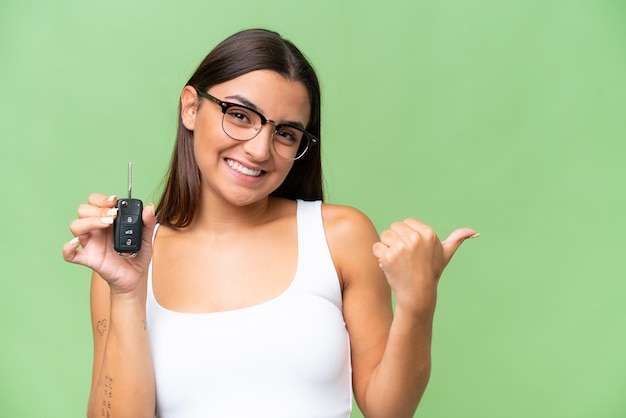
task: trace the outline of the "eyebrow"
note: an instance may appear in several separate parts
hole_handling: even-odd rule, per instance
[[[245,98],[239,95],[234,95],[230,96],[226,96],[225,99],[233,99],[238,101],[245,106],[250,108],[260,113],[261,113],[256,105]],[[270,121],[278,123],[282,125],[288,125],[302,129],[304,132],[305,128],[304,123],[297,121],[287,121],[277,122],[272,120]]]

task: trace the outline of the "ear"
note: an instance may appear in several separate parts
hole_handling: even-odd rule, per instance
[[[198,95],[194,87],[187,85],[181,93],[181,119],[184,125],[188,130],[193,131],[195,126],[195,121],[198,108]]]

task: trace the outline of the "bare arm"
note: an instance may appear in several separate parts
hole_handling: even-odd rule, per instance
[[[145,297],[125,294],[120,295],[112,293],[107,283],[95,271],[92,278],[91,299],[92,322],[94,342],[94,357],[91,392],[88,407],[88,417],[108,416],[115,417],[153,417],[155,408],[155,386],[153,369],[145,320]]]
[[[419,232],[415,231],[416,224],[409,222],[411,226],[399,223],[394,224],[390,231],[383,232],[380,242],[372,223],[361,213],[347,207],[327,207],[324,217],[329,245],[344,285],[344,314],[351,341],[354,394],[359,407],[367,418],[386,417],[412,417],[426,388],[430,376],[431,358],[432,323],[435,306],[437,281],[453,252],[445,253],[433,232],[421,224]],[[458,233],[458,243],[475,232],[468,229]],[[396,297],[395,315],[391,311],[390,286]]]
[[[76,238],[63,246],[63,256],[66,261],[87,266],[93,270],[91,294],[91,307],[94,342],[94,358],[91,393],[88,408],[88,417],[105,416],[120,418],[132,418],[153,417],[155,409],[155,387],[153,370],[145,319],[146,277],[152,253],[151,237],[156,221],[150,205],[144,209],[143,216],[144,224],[142,249],[135,258],[120,257],[113,248],[111,225],[116,215],[114,207],[116,198],[92,193],[87,203],[79,206],[77,219],[71,223],[70,229]]]

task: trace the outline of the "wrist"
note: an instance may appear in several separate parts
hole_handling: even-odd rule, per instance
[[[111,296],[119,299],[132,301],[141,298],[145,297],[145,284],[147,281],[147,276],[144,274],[139,277],[131,277],[133,276],[123,277],[108,281]]]
[[[432,324],[434,317],[434,313],[435,309],[434,302],[431,304],[404,304],[400,302],[396,302],[394,309],[394,319],[402,320],[404,322],[419,325],[426,325],[432,328]]]
[[[126,290],[116,289],[113,287],[111,287],[110,294],[111,303],[119,305],[132,306],[134,305],[141,306],[145,305],[145,297],[143,297],[137,289],[130,290]]]
[[[428,289],[421,289],[421,291],[415,292],[406,292],[402,293],[398,292],[394,292],[395,302],[395,306],[394,310],[396,314],[401,313],[404,315],[413,316],[417,318],[432,318],[436,306],[437,292],[435,287]]]

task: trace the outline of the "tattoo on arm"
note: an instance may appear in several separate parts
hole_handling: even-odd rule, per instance
[[[96,325],[96,329],[100,336],[103,336],[107,329],[108,324],[107,323],[107,319],[103,319],[99,321],[98,321]]]
[[[113,390],[112,386],[113,380],[110,376],[105,376],[104,393],[104,397],[102,402],[101,417],[106,418],[111,418],[111,403],[113,395]]]

